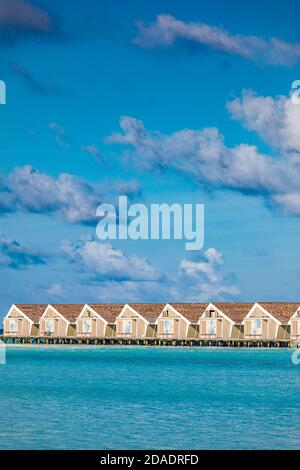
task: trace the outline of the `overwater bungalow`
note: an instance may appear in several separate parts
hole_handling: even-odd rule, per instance
[[[210,303],[205,310],[199,320],[199,337],[203,339],[218,339],[222,340],[235,339],[239,339],[243,338],[243,330],[242,323],[245,317],[253,305],[254,304],[248,303],[220,302],[213,303]]]
[[[64,337],[74,337],[76,333],[76,321],[82,310],[85,305],[79,304],[49,304],[41,316],[39,324],[39,333],[41,336]]]
[[[17,337],[36,336],[38,335],[39,326],[39,322],[40,318],[45,310],[46,306],[45,304],[13,304],[3,321],[3,332],[5,336]]]
[[[288,324],[290,327],[290,338],[295,341],[300,341],[300,304],[299,306],[290,319],[288,323]]]
[[[83,308],[76,320],[76,336],[81,337],[95,337],[93,338],[112,337],[115,333],[115,322],[123,307],[123,304],[86,304]]]
[[[116,320],[116,336],[130,338],[135,338],[154,337],[156,334],[156,330],[155,321],[163,308],[164,304],[126,304],[120,312]]]
[[[190,338],[195,338],[198,334],[197,324],[201,315],[202,315],[208,304],[197,304],[183,303],[179,304],[166,304],[158,317],[156,321],[157,329],[157,337],[169,339],[175,338],[181,339]]]
[[[243,321],[244,329],[244,338],[247,339],[262,339],[260,340],[288,339],[290,335],[290,328],[289,323],[299,306],[299,303],[271,302],[262,302],[258,303],[255,303],[250,310]]]
[[[229,341],[232,345],[236,340],[247,341],[266,341],[288,344],[290,340],[300,342],[300,303],[279,302],[240,303],[232,302],[212,302],[208,304],[199,303],[139,304],[13,304],[3,321],[3,336],[8,337],[20,338],[31,337],[41,337],[64,338],[69,342],[68,338],[91,338],[95,340],[101,340],[107,338],[142,339],[205,340],[220,340]]]

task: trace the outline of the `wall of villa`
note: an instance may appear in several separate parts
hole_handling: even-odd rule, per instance
[[[146,335],[147,322],[141,318],[133,311],[129,308],[126,308],[120,318],[116,320],[116,336],[133,337],[140,338]]]
[[[90,309],[85,309],[81,316],[77,320],[76,327],[76,331],[78,336],[89,337],[104,337],[106,328],[106,322],[93,313]]]
[[[48,309],[46,315],[41,318],[39,332],[40,330],[40,335],[44,336],[48,336],[63,337],[67,335],[67,328],[68,322],[59,316],[54,310],[50,309]],[[48,326],[50,322],[47,322],[47,320],[51,320],[52,322],[52,326],[51,330],[53,331],[48,332]]]
[[[174,311],[170,309],[169,310],[165,309],[162,313],[159,318],[157,324],[157,336],[164,338],[186,338],[188,333],[188,321],[184,319]]]
[[[8,336],[31,336],[32,334],[31,327],[32,323],[23,316],[17,309],[13,309],[9,316],[10,317],[5,318],[3,324],[4,322],[4,334]],[[12,332],[12,325],[14,330]]]
[[[276,321],[269,317],[257,306],[256,309],[252,312],[251,317],[245,320],[244,331],[244,337],[251,339],[276,339],[278,332],[278,325]],[[253,322],[256,318],[262,321],[261,328],[261,332],[253,332]]]

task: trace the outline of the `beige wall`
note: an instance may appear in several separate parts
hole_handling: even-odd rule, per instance
[[[5,317],[3,324],[4,328],[4,335],[6,336],[27,337],[31,336],[32,324],[29,320],[16,309],[14,308],[10,313],[8,317]],[[16,327],[16,332],[12,332],[11,328],[12,326],[12,321],[17,323],[16,324],[17,328]]]
[[[124,311],[121,317],[116,320],[116,336],[123,337],[140,338],[146,335],[147,324],[148,325],[147,321],[141,318],[133,311],[127,307]],[[128,329],[127,328],[130,324],[132,328]]]
[[[193,339],[198,337],[199,335],[199,326],[195,324],[190,324],[188,328],[187,338],[189,339]]]
[[[231,334],[231,338],[229,339],[243,339],[244,337],[244,329],[243,325],[238,324],[234,324],[232,328]]]
[[[187,320],[183,319],[179,314],[170,309],[165,309],[162,313],[158,319],[157,324],[157,336],[163,338],[172,338],[181,339],[187,338],[188,332],[188,328],[189,324]],[[166,321],[169,321],[168,328],[168,333],[166,327]]]
[[[105,336],[108,337],[114,337],[116,334],[116,325],[114,324],[108,324],[106,328]]]
[[[280,325],[278,329],[277,338],[282,340],[289,339],[290,337],[290,326],[288,325]]]
[[[31,336],[38,336],[39,332],[39,324],[34,324],[32,327],[31,332]]]
[[[150,324],[147,325],[146,336],[147,338],[151,338],[156,337],[156,325]]]
[[[204,314],[202,318],[200,318],[199,325],[199,337],[201,338],[222,339],[226,340],[231,338],[232,330],[232,323],[219,312],[210,307]],[[215,333],[209,331],[214,329]]]
[[[291,320],[290,333],[291,339],[298,340],[300,339],[300,318],[298,317],[296,317]]]
[[[277,322],[264,313],[259,307],[256,307],[249,318],[245,319],[244,331],[244,335],[245,339],[277,339],[278,329]],[[262,323],[261,324],[261,331],[254,332],[253,328],[255,319],[260,319]]]
[[[76,333],[76,325],[74,324],[69,324],[68,327],[67,332],[67,336],[70,337],[75,337]]]
[[[106,335],[106,323],[103,319],[98,317],[91,309],[85,308],[85,309],[77,320],[77,324],[76,335],[80,337],[96,337],[101,338]],[[90,325],[90,331],[85,331],[85,324],[87,321]]]
[[[40,323],[40,327],[39,331],[41,336],[65,337],[68,335],[68,322],[64,319],[59,316],[53,309],[49,308],[46,312],[46,314],[41,318]],[[49,335],[46,331],[46,323],[48,319],[53,321],[53,330]]]

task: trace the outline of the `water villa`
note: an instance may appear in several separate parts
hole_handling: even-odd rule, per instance
[[[77,344],[129,344],[162,345],[237,346],[269,346],[286,347],[300,344],[300,303],[267,302],[251,303],[217,302],[208,304],[198,303],[164,304],[22,304],[13,304],[3,320],[3,334],[0,338],[1,342],[16,343]]]

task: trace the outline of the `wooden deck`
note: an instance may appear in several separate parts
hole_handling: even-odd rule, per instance
[[[246,340],[243,339],[229,340],[195,339],[171,339],[145,338],[135,339],[114,337],[98,338],[55,337],[10,337],[0,336],[0,342],[7,344],[18,344],[43,345],[104,345],[147,346],[161,346],[165,347],[169,346],[188,347],[222,347],[273,348],[283,348],[300,347],[299,343],[295,344],[292,340]]]

